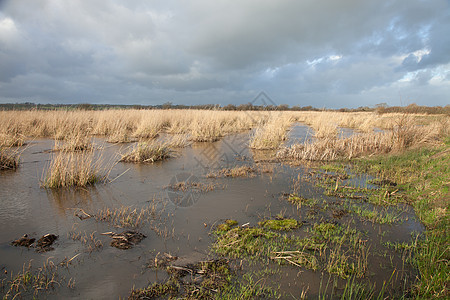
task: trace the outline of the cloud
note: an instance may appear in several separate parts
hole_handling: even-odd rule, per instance
[[[448,66],[450,62],[450,3],[444,0],[378,1],[341,0],[307,1],[281,0],[244,0],[237,3],[223,0],[163,1],[106,1],[6,0],[0,6],[0,102],[34,99],[44,102],[71,102],[155,104],[170,100],[175,103],[230,103],[248,102],[262,90],[266,90],[276,102],[294,105],[306,101],[305,105],[361,106],[384,102],[386,98],[394,99],[407,90],[417,92],[417,103],[443,103],[448,100]],[[432,94],[423,93],[432,89]]]

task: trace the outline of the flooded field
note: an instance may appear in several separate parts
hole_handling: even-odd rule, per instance
[[[176,288],[154,296],[193,297],[221,297],[219,281],[208,287],[204,283],[209,273],[197,265],[203,262],[218,263],[227,265],[226,285],[231,294],[250,288],[249,298],[270,298],[297,299],[322,296],[340,299],[351,281],[358,287],[365,287],[368,292],[393,296],[402,293],[415,279],[417,272],[408,262],[407,253],[395,246],[407,243],[424,229],[409,206],[401,205],[378,206],[366,196],[379,187],[372,177],[350,173],[344,177],[335,171],[316,165],[288,165],[273,159],[273,151],[249,150],[249,132],[230,135],[213,143],[194,143],[188,147],[176,149],[172,158],[154,163],[140,164],[117,162],[132,144],[111,144],[100,138],[94,139],[94,159],[108,170],[108,178],[105,183],[76,188],[46,188],[42,187],[53,152],[54,141],[47,139],[29,140],[21,155],[19,169],[0,172],[0,263],[2,286],[1,294],[7,298],[36,296],[46,298],[107,299],[144,296],[130,291],[158,284],[167,289],[167,282],[177,280]],[[311,139],[312,130],[307,126],[298,123],[291,129],[286,146]],[[41,248],[28,239],[37,240],[48,234],[57,236],[56,240]],[[11,243],[21,238],[26,244],[15,246]],[[341,130],[341,135],[349,136],[353,131]],[[392,197],[399,191],[391,189]]]

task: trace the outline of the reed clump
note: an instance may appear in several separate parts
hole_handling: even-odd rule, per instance
[[[141,163],[151,163],[169,158],[173,156],[173,152],[168,143],[156,142],[138,142],[126,153],[121,156],[120,161],[124,162]]]
[[[401,118],[397,120],[396,125],[392,130],[383,132],[374,132],[355,135],[347,138],[342,138],[330,137],[318,139],[301,144],[298,144],[283,148],[277,154],[277,158],[282,159],[289,159],[319,161],[330,161],[338,159],[349,159],[368,155],[379,154],[402,151],[412,147],[417,147],[425,144],[436,143],[441,140],[440,134],[440,130],[433,124],[426,126],[418,126],[413,123],[411,119]]]
[[[87,135],[80,131],[81,132],[75,132],[71,134],[64,137],[63,141],[55,141],[55,143],[54,150],[70,152],[71,151],[83,151],[92,150],[93,148],[92,141],[91,137]]]
[[[206,175],[207,178],[211,178],[232,177],[255,177],[258,170],[255,168],[251,166],[247,165],[242,165],[244,166],[238,166],[231,168],[225,168],[218,170],[214,172],[211,172]]]
[[[291,117],[280,114],[275,114],[269,117],[267,122],[258,127],[250,139],[249,146],[253,149],[264,150],[277,149],[281,144],[281,143],[287,139],[287,132],[290,125],[292,124],[293,120]]]
[[[16,147],[24,145],[24,143],[25,137],[21,134],[20,134],[0,133],[0,147]]]
[[[0,146],[0,170],[14,170],[18,168],[19,164],[19,159],[20,155],[18,151],[15,149],[10,148],[12,147],[4,147]]]
[[[82,187],[94,184],[99,182],[106,181],[109,172],[105,170],[102,170],[101,163],[101,159],[94,159],[94,154],[92,150],[90,151],[82,151],[81,153],[77,153],[65,151],[60,151],[52,156],[50,163],[45,173],[44,179],[41,185],[46,188],[75,187]]]
[[[167,142],[168,145],[173,148],[184,148],[190,146],[192,142],[189,140],[189,136],[186,134],[175,134],[168,137]]]
[[[127,207],[122,206],[118,208],[105,208],[98,211],[94,216],[97,221],[101,221],[110,223],[117,227],[126,228],[136,228],[147,222],[151,216],[155,214],[155,211],[153,206],[146,207],[138,209],[137,208]]]

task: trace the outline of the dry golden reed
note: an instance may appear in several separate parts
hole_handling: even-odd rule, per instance
[[[251,136],[249,144],[250,148],[255,149],[262,150],[277,149],[287,138],[289,128],[293,122],[293,118],[289,115],[281,113],[272,113],[267,121],[255,130],[254,134]]]
[[[173,151],[171,149],[169,144],[161,142],[139,142],[131,147],[129,151],[122,155],[120,161],[124,162],[141,163],[151,163],[169,158],[173,155]]]
[[[181,134],[189,134],[192,141],[214,141],[228,134],[249,130],[259,124],[260,120],[267,118],[269,113],[263,112],[239,112],[204,110],[106,110],[102,111],[0,111],[0,122],[4,125],[0,129],[0,134],[16,135],[20,134],[29,137],[48,137],[62,140],[76,132],[85,135],[105,136],[110,141],[115,143],[132,141],[136,139],[149,139],[157,137],[160,133]]]
[[[435,124],[431,124],[427,126],[421,126],[415,125],[412,119],[405,116],[401,116],[396,120],[396,125],[392,130],[380,132],[375,132],[356,134],[346,138],[341,138],[331,137],[321,138],[302,144],[293,145],[282,149],[277,153],[277,157],[281,159],[311,160],[316,161],[327,161],[339,159],[349,159],[360,156],[387,153],[395,151],[401,151],[409,148],[431,143],[438,143],[442,138],[441,133],[443,129]]]
[[[10,147],[4,147],[0,146],[0,170],[14,170],[18,168],[19,164],[19,160],[20,154],[17,149],[13,149]]]
[[[394,130],[398,127],[398,120],[404,116],[398,113],[380,114],[373,112],[307,112],[287,111],[283,112],[249,111],[190,110],[120,110],[84,111],[0,111],[0,135],[7,138],[1,139],[10,145],[19,145],[23,142],[25,137],[49,137],[58,140],[68,141],[78,138],[97,136],[106,137],[109,142],[116,143],[131,142],[144,139],[150,140],[154,139],[162,134],[183,135],[193,142],[213,142],[229,134],[255,129],[248,144],[252,149],[278,149],[287,137],[287,133],[291,125],[295,122],[300,122],[311,126],[315,133],[315,138],[336,138],[340,127],[351,128],[360,133],[372,133],[375,129]],[[449,131],[449,116],[443,115],[408,114],[408,121],[416,125],[431,126],[440,131],[441,136],[447,136]]]
[[[75,152],[61,151],[56,152],[52,155],[50,163],[43,175],[42,186],[48,188],[73,187],[82,187],[94,184],[98,182],[106,181],[109,172],[101,166],[102,161],[101,158],[94,158],[94,154],[92,150],[88,151]]]

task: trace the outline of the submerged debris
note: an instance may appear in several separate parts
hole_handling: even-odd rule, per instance
[[[123,232],[118,234],[114,233],[110,233],[112,234],[111,236],[113,240],[110,245],[119,249],[125,250],[131,248],[135,245],[141,242],[146,237],[144,234],[134,231],[125,231]]]
[[[244,165],[239,167],[237,166],[233,168],[226,168],[212,172],[208,173],[205,177],[210,178],[237,177],[255,177],[258,170],[255,168],[251,166],[247,165]]]
[[[176,256],[174,256],[168,253],[164,253],[160,258],[159,255],[161,253],[158,253],[155,257],[154,261],[153,261],[147,265],[148,268],[157,269],[159,269],[168,267],[171,262],[176,260],[179,258]]]
[[[28,238],[28,236],[29,235],[25,234],[20,238],[11,242],[11,245],[16,246],[28,247],[32,247],[32,245],[35,241],[35,238]]]
[[[47,234],[43,236],[37,241],[36,250],[36,251],[41,252],[45,252],[49,251],[54,250],[54,248],[50,246],[54,243],[54,241],[58,239],[58,236],[53,234]]]
[[[146,288],[140,289],[133,289],[128,299],[150,299],[164,297],[178,297],[190,299],[213,299],[223,290],[231,284],[231,269],[228,260],[224,259],[215,259],[207,261],[201,261],[197,263],[180,266],[172,265],[167,267],[167,271],[171,277],[162,283],[154,283]],[[168,257],[174,258],[170,254]]]
[[[44,235],[35,243],[36,238],[29,238],[27,234],[25,234],[20,238],[11,242],[11,245],[16,246],[28,247],[29,248],[33,247],[35,248],[37,252],[45,252],[50,251],[55,249],[51,246],[58,237],[57,235],[52,234],[48,234]]]

